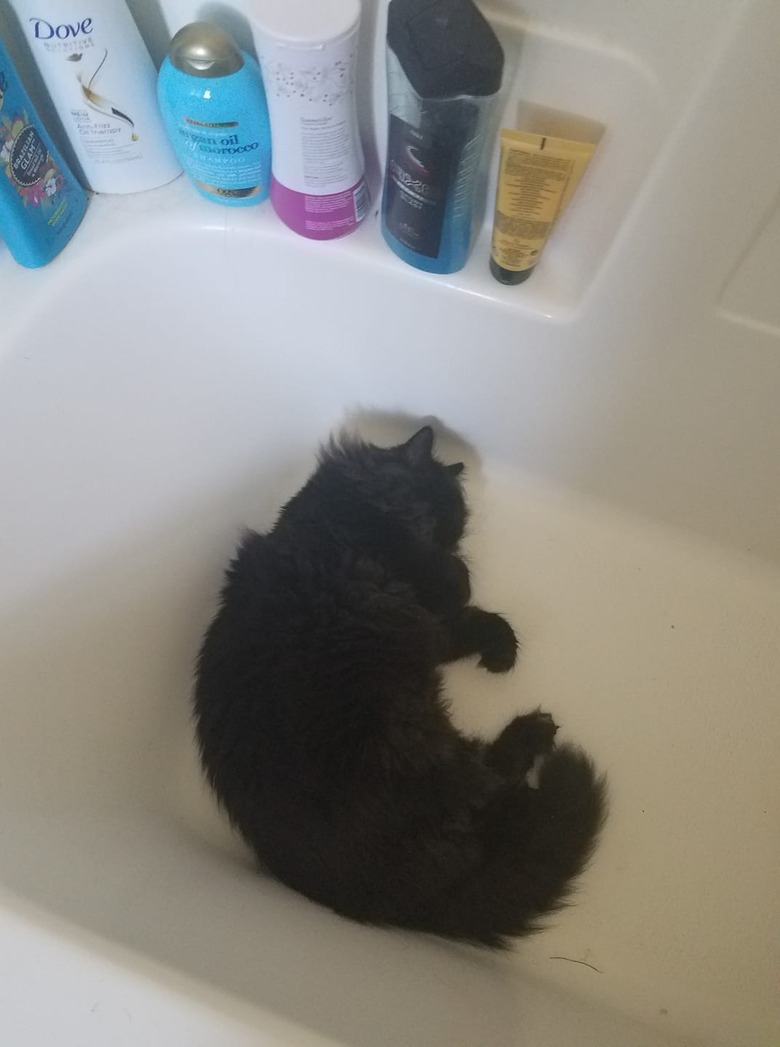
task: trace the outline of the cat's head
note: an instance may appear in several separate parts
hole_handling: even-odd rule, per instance
[[[331,443],[325,457],[356,485],[368,500],[382,510],[398,518],[420,538],[448,550],[454,549],[463,536],[467,518],[467,509],[461,483],[464,466],[461,462],[447,465],[439,461],[433,453],[434,433],[430,426],[425,426],[404,443],[390,448],[383,448],[350,438]]]

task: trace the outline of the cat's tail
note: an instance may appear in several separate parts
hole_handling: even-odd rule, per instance
[[[540,770],[538,789],[523,786],[508,797],[511,809],[504,804],[500,813],[500,832],[485,855],[484,861],[452,889],[434,901],[425,916],[426,929],[444,936],[496,948],[505,947],[511,938],[527,935],[541,929],[543,917],[561,908],[574,888],[576,877],[584,870],[594,850],[607,810],[606,778],[598,774],[590,758],[580,748],[561,746],[546,756]]]

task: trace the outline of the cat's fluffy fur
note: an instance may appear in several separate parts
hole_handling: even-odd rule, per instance
[[[270,534],[247,533],[229,569],[219,610],[205,638],[198,661],[195,714],[202,764],[220,803],[262,863],[285,883],[342,914],[364,922],[405,927],[493,947],[537,928],[540,917],[560,906],[592,852],[605,813],[605,787],[587,756],[576,748],[554,745],[555,723],[541,711],[515,717],[491,743],[464,736],[452,725],[442,693],[441,664],[474,653],[490,672],[506,672],[515,662],[517,642],[506,619],[471,605],[468,570],[457,552],[467,518],[458,465],[445,466],[433,456],[433,433],[427,426],[401,446],[385,449],[352,439],[330,442],[307,485],[286,504]],[[529,787],[527,773],[541,755],[537,789]]]

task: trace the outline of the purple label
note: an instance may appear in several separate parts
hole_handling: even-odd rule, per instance
[[[368,191],[363,177],[354,187],[340,193],[321,195],[313,195],[290,190],[272,177],[270,196],[274,209],[284,223],[295,232],[307,238],[323,240],[331,239],[346,235],[356,228],[367,212],[369,201]]]

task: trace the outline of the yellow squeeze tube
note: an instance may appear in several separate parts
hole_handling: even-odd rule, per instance
[[[490,264],[492,275],[503,284],[518,284],[529,277],[556,222],[573,195],[595,149],[593,144],[513,130],[501,130],[501,150]]]

